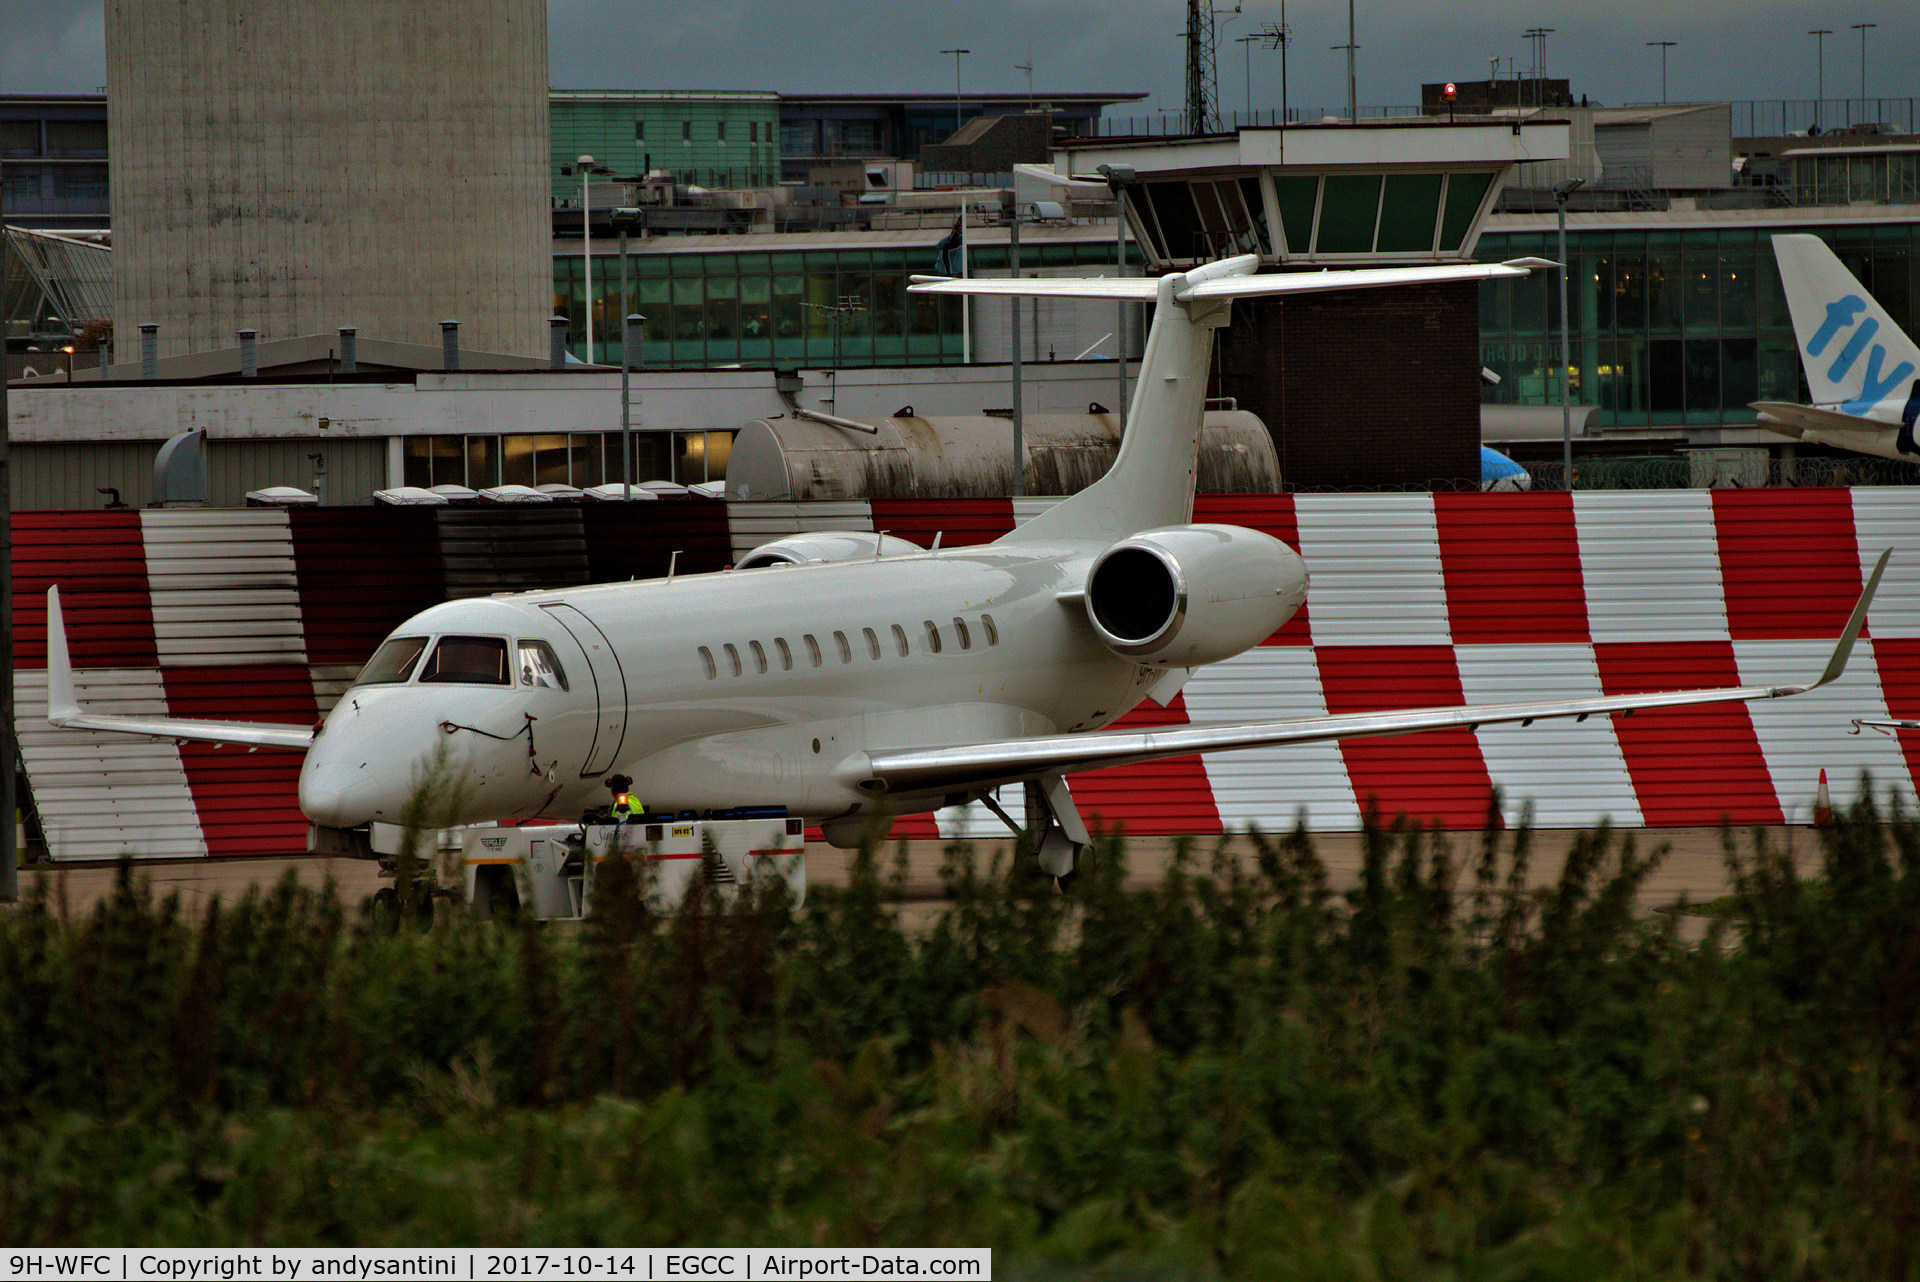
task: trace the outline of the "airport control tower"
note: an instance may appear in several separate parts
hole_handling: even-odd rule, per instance
[[[242,327],[269,341],[356,326],[362,338],[435,344],[441,320],[459,320],[463,348],[536,357],[546,354],[552,300],[548,196],[547,47],[545,0],[436,0],[429,4],[334,0],[326,4],[261,4],[248,0],[108,0],[105,10],[110,116],[116,330],[127,344],[141,323],[156,322],[163,356],[234,346]]]

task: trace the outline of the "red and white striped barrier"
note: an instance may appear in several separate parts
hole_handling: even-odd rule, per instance
[[[1802,682],[1819,672],[1874,556],[1892,546],[1894,557],[1848,674],[1829,687],[1789,700],[1231,753],[1097,772],[1071,784],[1085,814],[1141,833],[1212,832],[1245,826],[1355,829],[1369,807],[1462,829],[1478,827],[1496,787],[1509,823],[1526,807],[1543,827],[1809,822],[1821,770],[1844,805],[1862,774],[1912,797],[1920,735],[1851,735],[1852,718],[1920,718],[1920,488],[1201,497],[1195,519],[1261,527],[1301,549],[1312,576],[1308,607],[1262,647],[1197,673],[1169,708],[1142,708],[1120,724],[1282,718],[1369,709],[1746,683]],[[14,518],[19,728],[40,815],[57,858],[285,853],[305,848],[290,754],[124,741],[53,731],[44,722],[44,587],[61,583],[82,694],[105,710],[309,722],[327,707],[383,633],[475,572],[431,515],[390,509],[23,514]],[[647,513],[587,513],[569,563],[606,579],[660,571],[667,547],[704,548],[687,572],[797,529],[870,528],[949,548],[988,541],[1050,503],[1046,500],[879,501],[826,504],[646,504]],[[897,836],[1002,835],[1003,827],[979,806],[901,820]],[[458,545],[473,546],[469,513]]]

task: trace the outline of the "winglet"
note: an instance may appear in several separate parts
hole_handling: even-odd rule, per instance
[[[1882,552],[1855,606],[1823,674],[1810,688],[1817,688],[1836,680],[1842,673],[1847,665],[1851,650],[1864,624],[1866,615],[1892,551],[1889,547]]]
[[[46,629],[48,686],[47,720],[58,728],[80,715],[57,585],[48,588]]]

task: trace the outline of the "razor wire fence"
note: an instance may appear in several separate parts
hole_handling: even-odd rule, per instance
[[[1911,462],[1871,457],[1775,459],[1732,458],[1701,455],[1583,459],[1574,463],[1571,487],[1561,462],[1524,462],[1524,483],[1519,476],[1484,485],[1478,478],[1436,478],[1421,482],[1351,485],[1282,483],[1283,493],[1386,493],[1508,491],[1709,489],[1714,488],[1798,488],[1920,485],[1920,467]]]

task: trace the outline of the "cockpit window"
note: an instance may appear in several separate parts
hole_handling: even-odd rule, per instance
[[[502,637],[446,636],[440,639],[420,673],[420,682],[511,685],[507,667],[507,643]]]
[[[564,673],[551,649],[545,642],[537,640],[522,640],[518,646],[521,684],[530,687],[569,689]]]
[[[384,642],[365,666],[353,684],[360,685],[406,682],[426,645],[426,637],[397,637]]]

